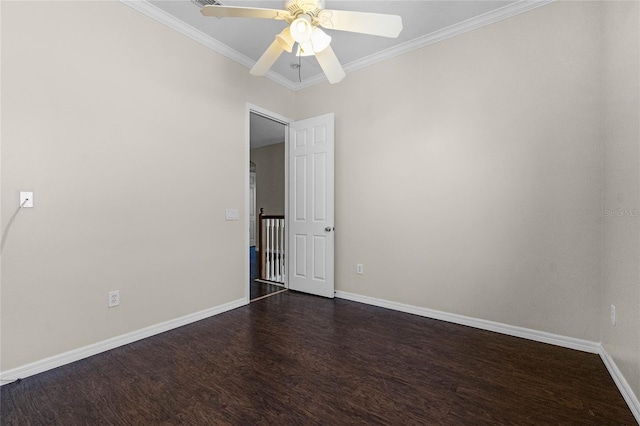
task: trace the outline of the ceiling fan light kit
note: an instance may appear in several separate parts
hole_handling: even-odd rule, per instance
[[[311,16],[306,14],[302,14],[292,22],[290,26],[290,31],[293,38],[296,42],[300,43],[308,41],[311,37],[311,34],[313,29]]]
[[[310,41],[312,45],[313,51],[317,53],[322,51],[328,47],[332,41],[331,37],[319,28],[317,27],[313,29]]]
[[[328,29],[361,33],[396,38],[402,29],[402,21],[401,16],[360,12],[324,9],[324,0],[290,0],[285,3],[285,10],[215,5],[204,6],[201,10],[202,15],[221,18],[228,17],[239,17],[284,20],[288,25],[274,40],[250,71],[252,75],[263,77],[284,51],[292,52],[294,44],[298,44],[297,56],[315,56],[330,83],[335,84],[342,80],[346,75],[338,59],[330,45],[332,38],[318,27],[321,26]]]
[[[281,33],[276,36],[276,39],[282,48],[289,53],[292,52],[295,41],[292,36],[290,32],[290,27],[286,27]]]
[[[311,56],[315,55],[315,53],[312,46],[311,41],[306,41],[298,44],[297,56]]]

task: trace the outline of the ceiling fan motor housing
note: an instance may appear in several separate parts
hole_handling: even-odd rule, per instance
[[[307,14],[316,19],[320,12],[324,9],[325,5],[325,0],[289,0],[285,2],[285,8],[291,15],[293,19],[297,18],[300,14]]]

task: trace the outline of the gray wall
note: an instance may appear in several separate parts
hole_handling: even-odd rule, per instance
[[[604,219],[602,313],[601,320],[603,327],[602,343],[637,395],[640,395],[640,220],[640,116],[640,2],[607,2],[603,8],[604,16],[603,34],[604,140],[604,195],[603,199]],[[610,307],[613,303],[616,308],[616,325],[610,323]]]
[[[318,85],[296,95],[296,119],[336,111],[336,230],[336,282],[337,290],[594,341],[600,341],[602,212],[601,63],[600,3],[586,2],[557,2],[349,74],[340,85]],[[356,275],[356,263],[364,263],[365,275]]]
[[[2,230],[17,207],[18,190],[35,191],[35,208],[23,211],[14,224],[2,262],[1,313],[1,367],[3,371],[245,297],[246,230],[244,226],[245,185],[249,156],[245,136],[247,101],[286,116],[292,116],[293,93],[265,79],[251,77],[245,68],[119,2],[2,2]],[[107,291],[117,289],[121,291],[121,305],[107,310]],[[225,222],[225,208],[239,208],[241,221]]]
[[[556,2],[527,13],[352,73],[338,86],[321,85],[304,90],[296,96],[297,119],[334,111],[336,115],[336,228],[336,287],[344,291],[603,343],[636,395],[640,394],[640,244],[638,216],[640,172],[638,2]],[[610,303],[617,306],[617,325],[609,324]],[[365,276],[355,275],[355,263],[365,264]]]
[[[638,40],[638,2],[559,2],[354,72],[337,86],[322,84],[294,94],[265,79],[251,78],[246,69],[119,3],[87,2],[1,2],[2,18],[2,230],[17,207],[17,192],[34,190],[36,208],[24,211],[16,221],[1,268],[2,371],[244,297],[244,261],[246,253],[244,222],[224,222],[224,208],[235,207],[244,215],[246,101],[289,117],[303,118],[335,111],[336,115],[336,289],[603,343],[635,391],[640,395],[640,306],[638,217],[634,215],[605,215],[605,211],[638,211]],[[121,307],[106,309],[106,295],[111,289],[121,289]],[[618,323],[612,327],[608,321],[610,303],[618,308]],[[365,276],[355,275],[355,263],[365,264]]]
[[[250,150],[251,159],[256,165],[256,176],[257,188],[256,205],[257,209],[256,216],[259,212],[261,207],[264,208],[264,213],[270,215],[285,215],[285,153],[284,142]]]

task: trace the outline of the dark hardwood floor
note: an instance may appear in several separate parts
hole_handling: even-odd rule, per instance
[[[279,292],[285,290],[284,287],[272,284],[257,281],[253,280],[250,284],[250,300],[252,301],[256,299],[259,299],[265,296]]]
[[[219,425],[321,425],[374,424],[403,425],[555,425],[559,424],[632,425],[636,423],[599,356],[338,299],[329,300],[288,291],[223,314],[1,387],[0,394],[1,425],[140,425],[163,424]]]
[[[284,287],[272,284],[257,281],[258,277],[258,269],[257,265],[258,259],[257,253],[253,245],[250,249],[250,277],[249,281],[250,287],[250,300],[260,299],[265,296],[279,292],[285,289]]]

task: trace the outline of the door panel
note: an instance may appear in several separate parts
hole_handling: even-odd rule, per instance
[[[293,200],[295,208],[295,214],[294,216],[296,221],[306,221],[306,198],[307,200],[306,191],[306,166],[307,158],[303,156],[295,158],[295,171],[294,175],[295,179],[293,185],[295,192]]]
[[[306,268],[307,262],[306,249],[306,245],[307,235],[295,235],[295,248],[293,252],[296,267],[294,277],[304,278],[303,279],[307,277]]]
[[[296,122],[291,124],[289,151],[289,160],[291,181],[289,185],[289,245],[292,249],[289,266],[294,269],[289,276],[289,289],[296,290],[332,298],[335,292],[334,285],[334,114],[329,114]]]
[[[326,221],[326,205],[327,195],[326,190],[327,170],[326,153],[318,153],[314,155],[313,169],[314,171],[314,198],[313,202],[314,208],[314,221],[318,222],[321,221]]]
[[[325,263],[326,255],[326,242],[327,238],[324,236],[314,236],[314,243],[313,250],[314,258],[312,263],[314,266],[314,279],[319,280],[326,280],[326,267]]]

